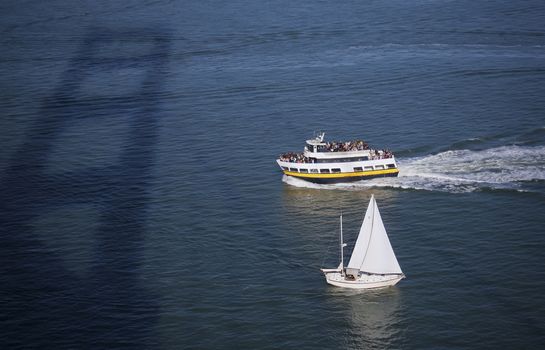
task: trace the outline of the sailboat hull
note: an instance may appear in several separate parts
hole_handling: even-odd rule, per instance
[[[326,272],[325,275],[327,283],[338,287],[356,289],[366,289],[383,288],[395,285],[402,279],[406,277],[403,274],[399,275],[376,275],[372,274],[359,276],[358,278],[353,280],[347,279],[338,272]]]

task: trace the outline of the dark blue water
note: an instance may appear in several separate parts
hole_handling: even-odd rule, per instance
[[[0,6],[0,240],[0,343],[8,349],[163,348],[380,349],[403,348],[536,348],[545,343],[545,4],[541,1],[422,1],[143,2],[4,1]],[[283,178],[274,160],[280,152],[302,150],[304,140],[322,129],[328,139],[364,139],[376,147],[395,150],[401,177],[341,185],[319,186]],[[353,243],[371,193],[376,196],[390,239],[407,279],[386,290],[354,293],[327,286],[318,268],[337,266],[337,214],[344,212],[346,241]]]

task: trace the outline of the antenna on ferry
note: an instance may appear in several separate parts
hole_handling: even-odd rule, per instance
[[[324,136],[325,136],[325,132],[320,132],[318,135],[317,139],[321,142],[323,142]]]

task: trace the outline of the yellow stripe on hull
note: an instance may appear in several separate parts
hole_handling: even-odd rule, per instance
[[[287,175],[305,179],[337,179],[357,177],[388,175],[398,174],[400,172],[396,167],[395,169],[375,170],[356,172],[332,173],[305,173],[295,172],[283,170],[284,174]]]

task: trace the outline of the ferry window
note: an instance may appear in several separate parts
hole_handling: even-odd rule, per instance
[[[308,169],[301,168],[300,171],[302,173],[308,173]]]
[[[393,164],[388,164],[387,167],[390,168],[395,168],[395,165]]]
[[[340,173],[341,171],[341,169],[339,168],[335,168],[331,169],[331,172],[334,173]]]
[[[366,166],[363,168],[367,171],[368,170],[373,170],[373,167],[371,166]]]
[[[283,170],[288,170],[288,167],[282,167]]]
[[[328,169],[320,169],[320,173],[330,173],[330,170]]]
[[[376,165],[375,168],[381,170],[379,169],[384,169],[384,165]]]
[[[364,171],[363,170],[363,168],[361,167],[355,167],[352,169],[356,172]]]
[[[310,169],[310,172],[313,173],[318,173],[318,169]]]
[[[298,172],[298,169],[296,168],[289,168],[290,171],[294,172]]]

